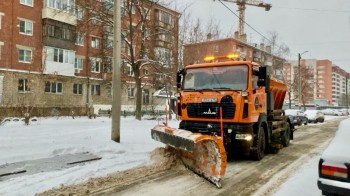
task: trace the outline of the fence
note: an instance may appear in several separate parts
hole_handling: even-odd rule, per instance
[[[86,108],[84,107],[33,107],[30,113],[31,116],[41,117],[56,116],[71,116],[73,110],[75,116],[81,116],[86,115]],[[24,116],[23,112],[27,110],[25,108],[23,111],[23,107],[0,107],[0,119],[2,119],[6,117],[22,117]]]

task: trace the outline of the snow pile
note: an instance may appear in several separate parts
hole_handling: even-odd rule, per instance
[[[121,142],[117,143],[111,140],[111,119],[106,117],[102,117],[95,119],[89,119],[85,117],[72,119],[72,118],[65,117],[60,119],[52,118],[40,119],[28,126],[23,125],[22,122],[11,123],[0,126],[0,165],[23,161],[57,156],[59,155],[89,152],[102,158],[101,160],[87,163],[88,164],[74,166],[67,169],[48,172],[43,172],[32,175],[26,175],[9,179],[4,181],[0,181],[0,195],[32,195],[61,185],[76,184],[86,181],[90,178],[95,177],[105,176],[111,173],[117,172],[129,169],[134,167],[151,163],[149,152],[158,147],[164,147],[162,143],[152,140],[150,130],[158,123],[162,122],[146,120],[138,121],[131,117],[121,119]],[[178,127],[178,121],[169,121],[171,126]]]

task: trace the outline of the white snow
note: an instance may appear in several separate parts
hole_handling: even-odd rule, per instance
[[[61,185],[77,184],[86,181],[92,177],[98,177],[150,163],[149,154],[156,147],[164,146],[162,143],[152,140],[150,129],[164,121],[148,120],[136,121],[134,117],[126,118],[121,117],[121,142],[117,143],[111,140],[111,119],[106,117],[101,117],[94,119],[89,119],[85,117],[79,117],[74,119],[67,117],[60,118],[39,118],[39,122],[33,122],[28,126],[23,125],[22,122],[13,122],[0,126],[0,165],[22,161],[53,157],[59,155],[85,152],[89,152],[103,158],[98,161],[94,161],[84,165],[75,166],[70,168],[56,171],[44,172],[31,175],[25,175],[8,179],[0,182],[0,195],[33,195]],[[288,179],[274,195],[291,195],[287,193],[293,189],[292,196],[298,193],[302,195],[321,195],[317,187],[317,168],[319,156],[318,155],[312,158],[308,158],[304,165],[296,171],[296,175]],[[173,127],[178,127],[178,121],[172,120],[168,124]],[[326,117],[326,121],[332,118]],[[347,122],[344,126],[349,127]],[[323,123],[318,123],[317,127]]]
[[[90,119],[83,117],[73,119],[68,117],[58,118],[49,118],[45,119],[39,118],[39,122],[33,122],[28,126],[23,125],[23,122],[13,122],[7,123],[0,127],[0,165],[22,161],[53,157],[59,155],[89,152],[103,158],[99,161],[91,162],[82,166],[75,166],[64,170],[48,172],[43,172],[32,175],[26,175],[9,179],[4,181],[0,181],[0,195],[32,195],[65,184],[76,184],[87,180],[92,177],[104,176],[111,173],[150,163],[149,156],[149,152],[163,144],[152,139],[150,129],[162,121],[147,120],[137,121],[134,117],[126,118],[121,118],[121,142],[117,143],[111,140],[111,118],[100,117],[95,119]],[[169,124],[174,127],[178,127],[178,121],[169,121]]]

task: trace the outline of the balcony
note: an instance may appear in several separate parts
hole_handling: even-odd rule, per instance
[[[172,48],[172,43],[169,43],[162,40],[157,40],[156,39],[155,44],[156,47],[167,48]]]
[[[112,81],[112,73],[103,73],[103,80]]]
[[[42,19],[51,19],[65,23],[67,23],[76,26],[77,22],[77,18],[76,15],[73,14],[62,10],[59,10],[48,7],[44,7],[42,10]]]
[[[155,23],[155,27],[159,27],[164,29],[171,30],[172,29],[172,25],[170,24],[165,23],[161,21],[156,21]]]

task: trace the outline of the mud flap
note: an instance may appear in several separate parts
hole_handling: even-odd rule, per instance
[[[214,184],[219,188],[221,187],[221,180],[225,173],[227,162],[226,151],[225,151],[222,138],[220,137],[205,135],[198,133],[193,133],[189,131],[178,129],[171,128],[161,125],[157,125],[151,130],[151,134],[153,139],[159,141],[172,147],[176,150],[177,154],[180,158],[186,167],[187,167],[199,175],[205,178]]]

